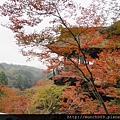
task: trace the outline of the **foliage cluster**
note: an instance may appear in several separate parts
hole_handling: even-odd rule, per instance
[[[17,96],[13,90],[9,88],[8,89],[5,85],[1,84],[0,85],[0,112],[7,113],[15,114],[16,113],[21,114],[25,113],[27,106],[27,101],[26,101],[24,96]]]
[[[70,86],[63,91],[61,96],[62,100],[59,102],[60,108],[60,112],[62,112],[66,114],[68,113],[73,114],[105,114],[105,112],[101,104],[99,104],[99,101],[95,98],[94,93],[93,93],[91,88],[89,89],[87,89],[85,85],[82,85],[78,82],[76,82],[76,86]],[[98,86],[97,89],[101,95],[110,114],[119,114],[120,110],[120,103],[119,105],[120,99],[120,93],[119,95],[120,90],[119,88],[117,89],[113,87],[110,87],[106,88],[102,86]]]
[[[61,99],[61,95],[64,88],[66,88],[66,86],[57,86],[53,84],[49,84],[43,81],[38,81],[42,83],[40,84],[31,88],[26,89],[23,91],[18,90],[20,89],[12,88],[8,88],[5,86],[1,84],[0,89],[0,112],[9,113],[22,114],[20,113],[33,114],[41,114],[50,113],[54,113],[58,112],[60,107],[58,103]]]
[[[8,84],[8,80],[6,74],[2,71],[0,74],[0,84],[8,85],[6,84]]]
[[[62,86],[50,85],[46,85],[44,86],[38,87],[35,96],[34,94],[30,103],[29,110],[29,112],[34,113],[42,114],[51,113],[56,113],[58,112],[60,107],[58,103],[61,99],[60,100],[63,89],[67,86]]]

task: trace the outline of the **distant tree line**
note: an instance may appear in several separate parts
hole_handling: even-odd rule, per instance
[[[7,87],[13,87],[21,89],[19,90],[25,90],[23,89],[29,88],[36,85],[36,84],[38,80],[42,80],[45,79],[46,75],[44,74],[42,69],[40,69],[33,67],[19,65],[15,65],[11,64],[1,63],[0,66],[0,73],[1,71],[0,78],[1,76],[0,81],[0,83],[7,85],[9,86]]]

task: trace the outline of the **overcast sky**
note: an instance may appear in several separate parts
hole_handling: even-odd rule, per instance
[[[27,61],[27,58],[21,54],[19,48],[16,44],[15,42],[16,40],[14,39],[14,35],[11,30],[10,30],[6,28],[1,26],[1,22],[5,21],[5,19],[1,19],[0,17],[0,63],[4,62],[9,63],[15,64],[24,65],[32,66],[40,68],[45,68],[45,65],[44,65],[39,61],[36,59],[30,62],[31,61]],[[79,0],[83,6],[88,6],[88,4],[93,0]],[[0,0],[0,4],[1,4],[6,1],[8,0]]]

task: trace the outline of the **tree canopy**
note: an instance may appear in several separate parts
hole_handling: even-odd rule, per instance
[[[3,71],[0,73],[0,83],[6,85],[8,84],[8,81],[7,77]]]

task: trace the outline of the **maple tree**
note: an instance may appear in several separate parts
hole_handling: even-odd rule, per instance
[[[105,112],[103,108],[98,102],[95,98],[93,94],[92,90],[87,89],[82,86],[81,88],[81,85],[78,81],[76,86],[71,86],[65,89],[63,93],[62,94],[62,100],[59,102],[58,103],[61,107],[60,106],[60,111],[63,113],[78,114],[82,113],[83,114],[105,114]],[[100,93],[101,94],[106,106],[107,106],[107,110],[109,111],[109,114],[117,113],[119,114],[120,109],[119,104],[118,105],[113,102],[112,100],[117,101],[118,99],[118,103],[120,101],[119,91],[112,87],[108,88],[105,88],[97,87],[97,89]]]
[[[36,84],[36,86],[45,86],[47,83],[46,82],[42,80],[38,80]]]
[[[36,91],[31,98],[30,102],[28,106],[29,110],[29,112],[33,114],[40,113],[42,114],[47,113],[47,114],[50,113],[54,113],[58,111],[59,109],[59,104],[56,103],[60,101],[60,97],[62,92],[65,87],[66,89],[66,86],[58,86],[51,84],[47,84],[49,85],[39,86],[38,86],[33,89],[36,89]]]
[[[0,85],[0,112],[14,114],[12,113],[21,114],[25,113],[27,107],[27,103],[24,97],[25,96],[17,96],[14,91],[12,91],[9,87],[8,89],[5,85],[1,84]]]
[[[120,39],[119,34],[119,23],[115,22],[119,19],[119,11],[118,13],[119,5],[116,1],[94,0],[87,8],[83,7],[78,3],[71,0],[56,0],[52,1],[46,0],[45,1],[41,0],[19,0],[10,0],[1,6],[0,5],[1,15],[9,17],[10,23],[7,27],[8,27],[15,33],[15,37],[18,45],[22,47],[21,53],[26,56],[37,56],[41,61],[45,62],[48,67],[48,72],[56,69],[59,74],[60,75],[53,78],[55,82],[62,80],[63,82],[67,82],[71,81],[76,85],[75,81],[79,81],[81,85],[79,87],[80,89],[82,82],[86,82],[87,86],[86,90],[87,89],[93,93],[103,107],[103,111],[108,114],[109,112],[103,99],[101,96],[104,94],[111,94],[119,99],[119,95],[114,87],[109,85],[114,84],[119,77],[119,71],[120,66],[119,61],[119,49],[120,45],[119,43]],[[46,27],[39,32],[35,32],[38,26],[46,17],[47,21],[50,18],[49,24],[52,26]],[[83,91],[82,95],[86,98],[86,105],[91,104],[92,98],[86,96]],[[109,19],[114,20],[110,23],[115,23],[109,27],[105,28],[103,27],[109,23]],[[26,28],[32,28],[32,32],[28,33]],[[75,94],[78,91],[74,91],[74,89],[69,90]],[[72,106],[73,112],[75,112],[75,108]],[[78,95],[79,99],[81,96],[79,93]],[[93,103],[96,108],[98,106]],[[59,67],[63,69],[58,70]],[[109,5],[106,9],[106,5]],[[88,64],[92,62],[92,65]],[[81,101],[77,101],[76,104]],[[93,113],[97,113],[94,110]],[[75,97],[74,94],[72,99]],[[68,105],[66,108],[69,109]],[[85,107],[82,108],[84,111]],[[74,19],[75,23],[72,21]],[[106,91],[103,90],[106,88]],[[113,13],[112,15],[109,13]],[[96,86],[100,86],[97,88]],[[66,94],[70,92],[68,91]]]

